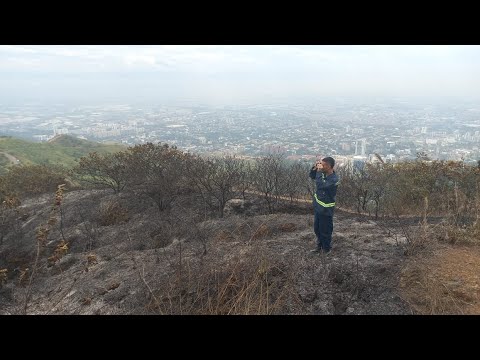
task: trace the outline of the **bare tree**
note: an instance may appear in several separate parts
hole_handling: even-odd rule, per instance
[[[302,196],[308,197],[312,198],[316,190],[316,186],[315,181],[311,179],[309,175],[311,167],[310,164],[302,164],[302,166],[301,170],[304,174],[304,178],[302,178],[302,188],[301,192]]]
[[[284,154],[269,154],[269,155],[256,159],[256,165],[253,172],[253,176],[255,188],[262,193],[264,199],[267,205],[269,213],[273,213],[275,210],[281,195],[285,189],[286,178],[287,176],[285,171]]]
[[[188,169],[186,160],[188,155],[179,150],[175,146],[171,147],[167,144],[158,144],[146,143],[148,144],[138,145],[128,149],[129,153],[128,159],[129,169],[128,167],[129,182],[134,190],[152,199],[157,206],[160,212],[171,208],[172,204],[178,196],[182,193],[184,180],[190,170]]]
[[[370,199],[374,202],[375,206],[374,210],[376,219],[378,218],[380,209],[383,204],[384,196],[387,190],[389,179],[389,174],[384,167],[385,165],[370,164],[368,167],[368,171],[370,174],[369,182],[370,192]]]
[[[340,173],[342,181],[342,191],[338,195],[338,201],[342,203],[345,206],[350,206],[356,209],[357,212],[360,213],[365,210],[369,199],[370,193],[369,175],[365,170],[351,169],[346,169]]]
[[[112,189],[114,193],[118,193],[124,189],[127,183],[129,174],[127,160],[128,156],[127,152],[117,152],[119,153],[100,155],[94,151],[87,156],[81,158],[78,165],[73,169],[72,173],[79,177],[80,181],[99,187]]]
[[[246,160],[239,160],[239,174],[237,186],[238,190],[240,191],[242,195],[242,199],[245,200],[245,195],[247,191],[247,190],[251,189],[252,185],[252,168],[251,163]]]
[[[224,208],[227,201],[235,197],[235,188],[241,184],[242,168],[243,164],[242,161],[234,156],[226,156],[222,158],[210,158],[198,160],[195,167],[195,184],[200,191],[206,203],[212,208],[217,208],[220,217],[223,217]]]
[[[290,202],[293,203],[295,199],[304,195],[304,189],[305,185],[309,179],[308,172],[305,166],[298,162],[296,162],[286,167],[285,171],[284,184],[284,188],[285,194],[290,198]],[[308,183],[312,183],[309,180]]]

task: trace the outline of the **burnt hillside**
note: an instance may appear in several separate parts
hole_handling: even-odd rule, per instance
[[[407,314],[412,312],[397,292],[399,273],[405,260],[404,236],[387,229],[374,221],[339,211],[335,217],[332,255],[310,255],[314,242],[309,204],[300,204],[287,213],[245,215],[244,210],[259,211],[259,198],[229,202],[224,218],[198,222],[194,225],[186,223],[164,223],[156,208],[129,193],[113,195],[105,191],[78,190],[66,193],[62,203],[61,225],[50,233],[31,287],[31,296],[27,308],[28,314],[225,314]],[[29,272],[20,279],[22,272],[34,262],[36,229],[48,220],[53,196],[45,195],[24,202],[20,209],[23,215],[17,230],[5,238],[0,248],[0,268],[9,268],[9,277],[0,291],[2,314],[22,313]],[[68,240],[68,251],[54,266],[47,261],[63,237]],[[188,228],[175,232],[175,228],[183,226]],[[108,211],[111,216],[117,219],[108,221]]]
[[[166,144],[149,144],[132,147],[112,154],[88,153],[71,170],[49,165],[15,166],[0,178],[0,312],[8,314],[339,314],[478,313],[480,278],[478,247],[480,236],[480,168],[467,166],[463,163],[419,161],[401,164],[369,164],[363,169],[339,168],[340,182],[336,202],[332,253],[326,256],[311,255],[308,251],[314,247],[312,197],[314,183],[308,176],[310,164],[290,163],[279,153],[248,161],[232,156],[210,158],[183,152]]]

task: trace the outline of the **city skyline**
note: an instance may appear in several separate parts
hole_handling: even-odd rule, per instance
[[[394,162],[414,160],[420,154],[434,160],[463,160],[474,164],[480,157],[480,108],[477,103],[447,104],[419,104],[402,101],[393,101],[372,103],[326,102],[314,104],[279,105],[271,104],[214,107],[203,105],[178,105],[152,104],[148,105],[125,104],[89,106],[58,104],[54,105],[36,104],[0,107],[0,134],[38,141],[48,141],[57,135],[66,134],[85,139],[102,142],[115,142],[130,146],[148,142],[175,145],[184,150],[205,154],[228,154],[242,156],[261,156],[271,152],[283,153],[292,160],[309,160],[320,154],[353,157],[363,157],[375,162],[377,153],[386,160]]]

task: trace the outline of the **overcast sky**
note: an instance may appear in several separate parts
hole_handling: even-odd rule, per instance
[[[402,46],[398,45],[352,46],[235,45],[227,46],[198,45],[166,46],[86,46],[0,45],[0,96],[7,99],[50,100],[78,99],[82,101],[91,101],[184,100],[197,100],[205,102],[234,104],[243,101],[261,101],[273,98],[370,95],[375,96],[445,96],[477,98],[480,94],[480,46]]]

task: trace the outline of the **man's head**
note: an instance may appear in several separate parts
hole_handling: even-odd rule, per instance
[[[335,164],[335,160],[331,157],[326,157],[322,159],[322,163],[323,171],[329,173],[331,173],[333,170]]]

